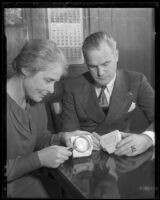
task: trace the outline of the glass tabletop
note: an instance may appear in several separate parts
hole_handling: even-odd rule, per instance
[[[90,199],[98,198],[102,199],[113,198],[120,198],[124,199],[133,198],[155,198],[155,168],[154,149],[152,148],[140,155],[132,157],[122,156],[116,156],[112,154],[110,155],[105,152],[101,151],[93,151],[91,156],[87,157],[77,158],[71,158],[62,165],[57,169],[51,170],[51,174],[56,177],[64,188],[69,192],[80,198],[92,198]]]

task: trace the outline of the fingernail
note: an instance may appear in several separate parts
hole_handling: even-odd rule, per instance
[[[68,150],[72,152],[73,150],[73,148],[71,146]]]

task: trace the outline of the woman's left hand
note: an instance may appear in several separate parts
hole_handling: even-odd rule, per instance
[[[122,136],[122,140],[116,145],[116,148],[115,155],[122,156],[122,155],[133,156],[140,154],[144,152],[150,147],[152,146],[152,139],[148,136],[144,134],[136,134],[120,132]]]
[[[87,131],[75,130],[76,131],[66,132],[61,132],[59,133],[60,139],[60,141],[68,147],[72,147],[71,140],[71,136],[78,136],[87,135],[91,135],[91,133]]]
[[[100,142],[100,138],[101,136],[95,132],[93,132],[91,136],[92,137],[93,145],[93,150],[99,151],[101,149]]]

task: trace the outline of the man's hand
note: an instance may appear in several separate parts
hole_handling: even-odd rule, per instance
[[[142,153],[148,149],[148,148],[152,146],[152,139],[148,136],[144,134],[135,134],[120,132],[122,136],[122,140],[116,145],[117,150],[114,153],[119,156],[124,155],[130,156],[134,156]]]
[[[66,132],[62,132],[58,133],[60,138],[60,141],[65,145],[68,147],[72,147],[71,140],[71,136],[78,136],[87,135],[91,135],[91,133],[87,131],[75,130],[77,131]]]
[[[115,161],[117,169],[117,171],[121,173],[125,173],[137,168],[145,162],[145,161],[150,160],[153,158],[154,154],[154,150],[152,149],[149,150],[137,156],[133,157],[129,156],[131,157],[124,157],[118,156],[120,157],[116,156],[116,157],[114,156]]]

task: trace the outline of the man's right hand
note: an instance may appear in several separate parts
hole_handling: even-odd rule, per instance
[[[38,156],[42,166],[45,167],[57,168],[57,167],[65,161],[68,160],[69,156],[73,155],[72,154],[68,149],[67,147],[52,145],[54,146],[50,146],[39,151],[38,152]]]

